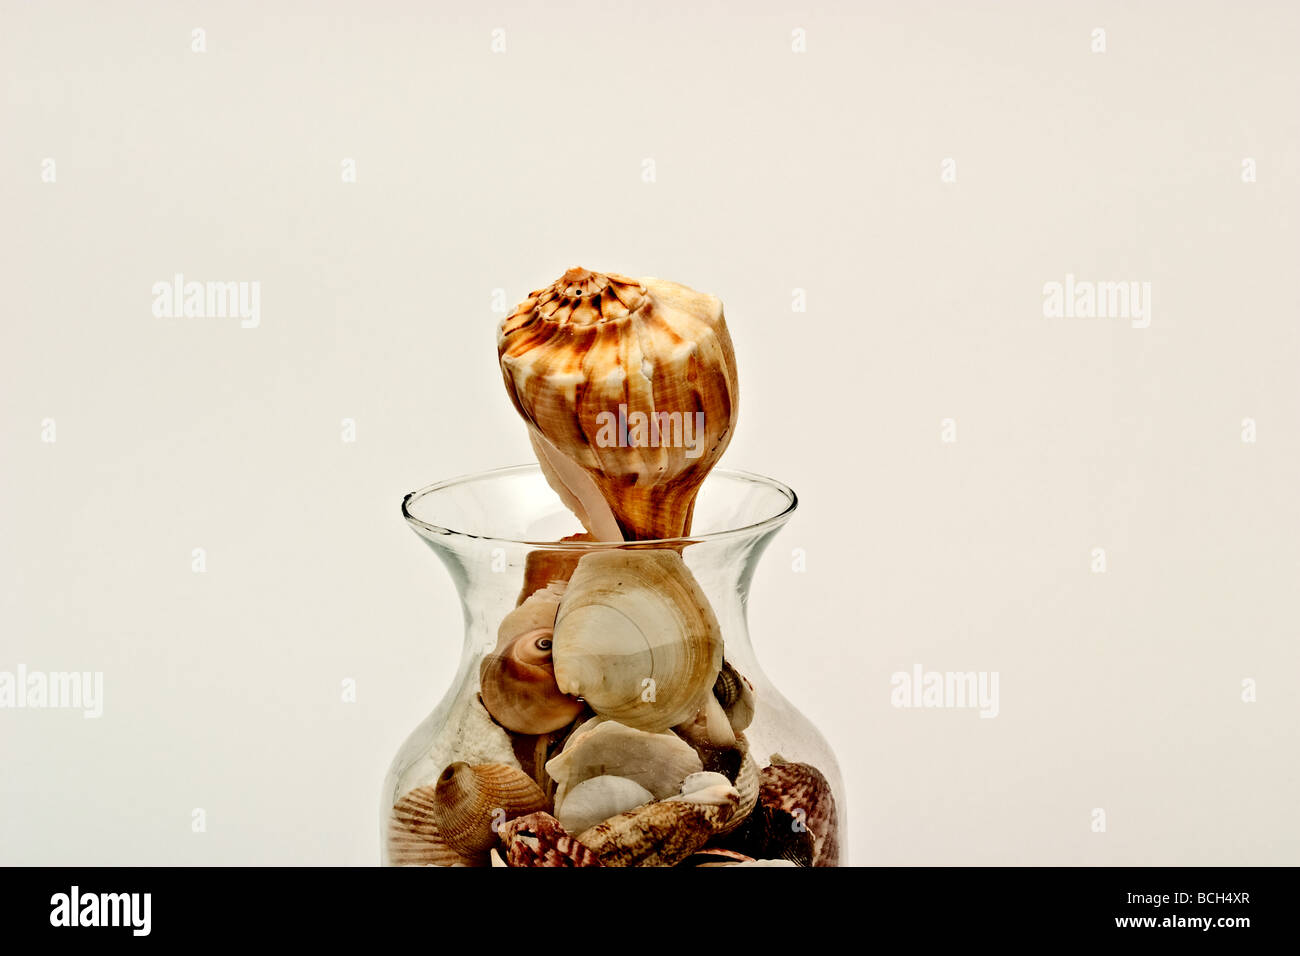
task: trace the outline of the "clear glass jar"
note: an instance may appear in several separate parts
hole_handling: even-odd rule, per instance
[[[753,654],[746,617],[748,592],[758,558],[796,509],[794,491],[775,481],[747,473],[714,471],[700,489],[690,538],[620,544],[561,539],[583,532],[534,465],[508,468],[435,484],[405,496],[402,514],[447,566],[458,590],[464,617],[463,652],[457,673],[440,705],[406,738],[385,779],[381,812],[382,860],[387,865],[841,865],[846,844],[844,788],[835,758],[817,729],[775,689]]]

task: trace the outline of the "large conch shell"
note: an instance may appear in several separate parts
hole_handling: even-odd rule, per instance
[[[572,790],[585,781],[605,774],[627,778],[649,791],[656,801],[678,792],[685,778],[704,769],[700,757],[691,746],[670,732],[652,733],[631,728],[615,721],[593,718],[575,730],[561,752],[547,762],[545,770],[556,782],[555,806],[563,808]]]
[[[434,786],[419,787],[404,796],[394,807],[389,830],[389,855],[393,863],[488,866],[488,852],[496,843],[496,828],[509,819],[547,809],[549,804],[535,782],[520,770],[503,764],[471,765],[459,761],[448,766]]]
[[[597,540],[647,540],[688,535],[697,490],[732,438],[738,407],[738,386],[734,353],[720,299],[665,280],[596,273],[574,267],[549,286],[533,292],[499,325],[498,352],[506,388],[515,406],[528,425],[535,452],[551,485]]]
[[[556,683],[552,659],[553,628],[564,585],[557,582],[537,591],[504,618],[498,632],[497,648],[480,665],[481,694],[484,706],[498,723],[516,733],[533,735],[549,733],[571,723],[583,710],[582,702],[561,692]]]
[[[555,679],[560,692],[582,698],[599,715],[642,730],[661,731],[692,719],[705,705],[721,668],[723,643],[718,622],[702,590],[678,553],[666,549],[618,550],[597,551],[580,559],[561,600],[555,622],[553,654]]]

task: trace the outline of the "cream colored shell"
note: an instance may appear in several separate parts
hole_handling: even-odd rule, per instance
[[[583,699],[599,715],[642,730],[661,731],[693,719],[708,702],[722,662],[722,639],[719,625],[706,597],[677,551],[663,550],[615,550],[592,552],[579,561],[559,606],[553,637],[554,676],[560,692]]]
[[[624,811],[652,802],[654,798],[650,791],[635,781],[621,776],[606,774],[585,780],[569,790],[562,804],[558,804],[555,815],[563,827],[571,833],[579,833]]]
[[[686,777],[703,769],[700,757],[686,742],[670,732],[652,733],[631,728],[617,722],[597,718],[585,723],[572,734],[561,752],[546,763],[546,771],[557,784],[555,806],[563,807],[571,790],[588,779],[604,775],[625,777],[645,788],[657,800],[677,793]]]

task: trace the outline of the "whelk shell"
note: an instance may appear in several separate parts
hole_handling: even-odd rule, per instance
[[[613,775],[630,779],[647,790],[658,800],[678,792],[682,781],[691,774],[703,770],[700,758],[688,744],[670,732],[654,733],[634,729],[617,722],[595,718],[576,729],[560,753],[547,762],[545,770],[557,783],[555,801],[557,806],[564,806],[570,791],[586,780],[603,775]]]
[[[586,555],[579,561],[562,597],[555,622],[553,656],[556,682],[561,692],[584,699],[597,714],[643,730],[661,731],[692,719],[710,696],[722,663],[722,639],[718,622],[704,593],[679,554],[671,550],[605,550]]]
[[[738,407],[738,385],[734,352],[719,299],[672,282],[651,278],[637,279],[573,268],[549,286],[532,293],[499,325],[498,356],[508,394],[529,428],[539,461],[553,488],[598,540],[649,540],[688,535],[697,490],[732,438]]]
[[[484,705],[495,720],[511,731],[524,734],[543,734],[559,729],[574,720],[583,709],[582,702],[561,692],[556,683],[552,654],[553,632],[556,616],[565,587],[563,583],[553,583],[531,595],[504,618],[499,628],[497,648],[480,664],[481,695]]]
[[[512,820],[499,828],[499,835],[507,850],[506,865],[517,867],[566,867],[603,866],[602,862],[592,851],[567,833],[562,825],[552,816],[542,811]]]

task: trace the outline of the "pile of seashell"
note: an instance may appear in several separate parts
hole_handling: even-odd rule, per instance
[[[389,822],[388,859],[397,865],[604,866],[838,865],[836,808],[829,784],[818,769],[774,755],[761,767],[744,736],[757,708],[753,685],[728,662],[718,619],[682,555],[690,530],[695,494],[732,437],[739,399],[734,355],[719,299],[671,282],[571,270],[550,286],[534,293],[500,324],[497,348],[507,391],[526,425],[547,481],[587,530],[583,542],[652,542],[633,548],[533,551],[529,556],[518,606],[501,620],[496,648],[482,662],[474,701],[509,738],[513,763],[449,763],[434,784],[416,787],[398,798]],[[669,427],[675,412],[703,425],[696,444],[598,439],[603,415],[616,414],[623,427],[636,411]]]

